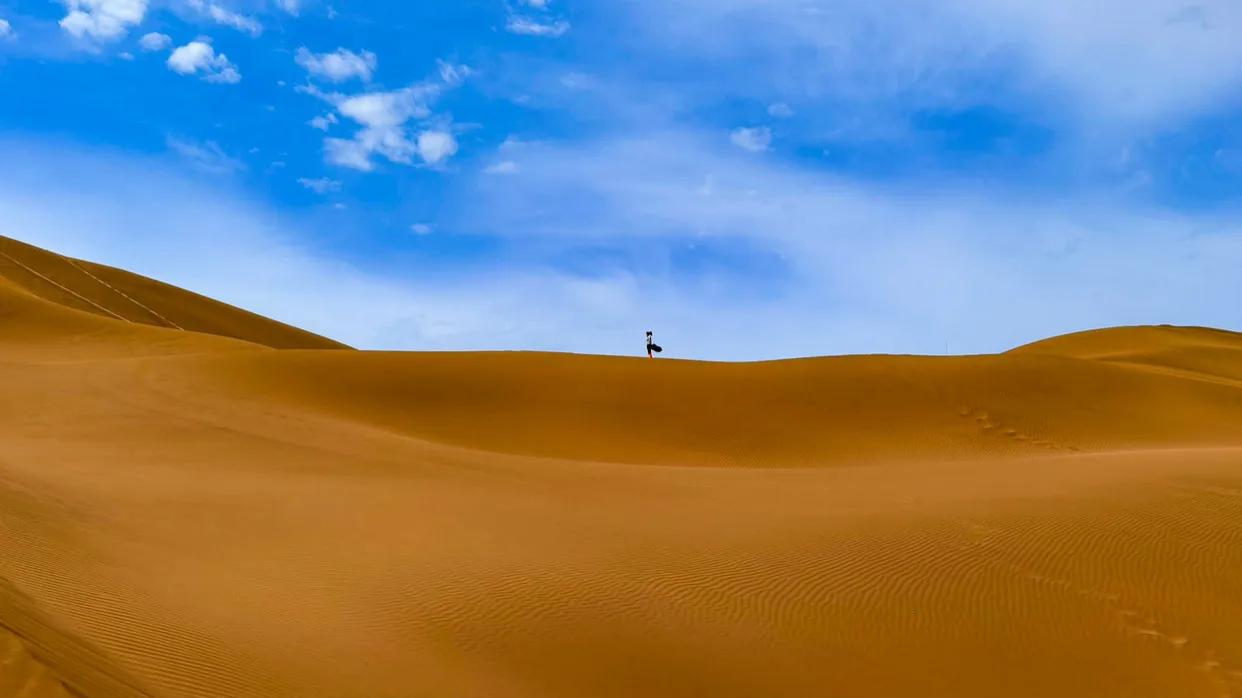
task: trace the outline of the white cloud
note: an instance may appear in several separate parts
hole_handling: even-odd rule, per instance
[[[6,19],[0,18],[0,39],[8,39],[14,36],[10,23]]]
[[[342,48],[330,53],[316,54],[303,47],[296,52],[295,61],[312,76],[339,83],[356,77],[365,82],[370,82],[377,65],[377,56],[368,50],[358,53]]]
[[[454,155],[459,147],[444,118],[433,118],[430,105],[447,88],[457,83],[428,81],[396,90],[347,95],[324,92],[313,85],[300,87],[300,91],[333,104],[340,115],[356,123],[361,127],[351,139],[327,138],[324,143],[325,160],[332,164],[365,171],[374,170],[373,155],[379,155],[394,163],[410,165],[418,158],[427,165],[438,165]],[[416,120],[422,129],[416,134],[412,134],[408,124]],[[461,75],[463,67],[455,67],[448,78]],[[326,122],[312,121],[312,125],[326,125]],[[440,72],[443,79],[445,73],[442,62]]]
[[[411,231],[418,235],[427,235],[433,232],[432,226],[424,223],[417,223],[410,226]]]
[[[525,4],[531,7],[539,9],[545,9],[548,4],[548,0],[523,0]]]
[[[327,113],[329,114],[313,117],[308,123],[311,127],[325,132],[329,129],[331,125],[338,123],[338,119],[334,113]]]
[[[458,150],[458,143],[451,133],[441,130],[425,130],[418,135],[417,144],[417,150],[423,161],[430,165],[438,164],[455,154]]]
[[[240,14],[215,3],[204,0],[189,0],[190,7],[209,17],[218,24],[228,26],[255,37],[261,35],[263,28],[260,22],[254,18]]]
[[[405,88],[386,92],[365,93],[336,100],[337,109],[343,115],[369,128],[391,128],[399,126],[413,118],[424,118],[430,115],[429,101],[439,95],[439,88],[431,85],[417,85]]]
[[[527,17],[514,15],[510,17],[506,25],[507,31],[516,34],[523,35],[555,38],[566,34],[571,28],[569,23],[563,19],[551,22],[544,22]]]
[[[449,86],[456,86],[461,84],[468,77],[474,72],[469,66],[460,64],[454,64],[439,60],[437,62],[441,79],[443,83]]]
[[[218,144],[213,141],[208,141],[201,143],[169,136],[166,140],[169,149],[199,170],[212,174],[220,175],[231,174],[245,169],[245,165],[240,161],[227,155]]]
[[[514,174],[518,173],[520,169],[518,164],[514,161],[510,160],[503,160],[490,165],[483,170],[485,174],[494,175],[501,175]]]
[[[510,135],[499,145],[499,150],[504,151],[512,151],[519,150],[532,143],[516,136]]]
[[[786,119],[792,117],[795,112],[787,103],[779,102],[770,105],[767,110],[770,115],[776,118]]]
[[[168,67],[175,72],[185,75],[201,73],[205,81],[232,84],[241,81],[241,75],[225,54],[216,54],[212,46],[204,41],[196,40],[174,50],[167,60]]]
[[[300,178],[296,181],[305,188],[322,195],[331,192],[340,191],[342,184],[340,181],[323,178],[317,178],[313,179],[307,178]]]
[[[67,14],[59,23],[63,30],[78,38],[88,37],[103,41],[118,39],[126,33],[129,27],[140,23],[145,16],[148,6],[147,0],[66,0]]]
[[[300,0],[275,0],[278,7],[288,14],[295,16],[299,14],[301,8],[301,4]]]
[[[166,49],[171,46],[172,40],[170,36],[160,33],[152,32],[144,35],[140,38],[139,43],[140,47],[145,51],[161,51]]]
[[[336,105],[340,114],[354,121],[364,127],[350,140],[331,138],[325,140],[325,156],[330,163],[367,171],[374,169],[370,159],[372,154],[376,153],[395,163],[409,164],[421,148],[407,133],[404,125],[413,118],[425,118],[431,114],[425,102],[433,95],[423,85],[400,90],[335,98]]]
[[[349,140],[337,138],[327,138],[324,142],[325,159],[328,163],[364,171],[372,171],[375,167],[371,159],[372,149],[366,144],[359,140]]]
[[[730,139],[733,144],[750,152],[762,152],[770,146],[772,139],[771,130],[765,127],[739,128],[731,132]]]

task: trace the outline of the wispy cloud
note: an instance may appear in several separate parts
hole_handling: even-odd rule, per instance
[[[457,86],[461,84],[474,72],[472,68],[463,64],[455,64],[440,59],[437,64],[441,81],[448,86]]]
[[[518,173],[520,169],[519,165],[515,161],[509,160],[502,160],[489,165],[484,170],[484,174],[497,175],[505,175]]]
[[[139,41],[139,46],[145,51],[161,51],[169,48],[172,44],[172,40],[170,36],[161,33],[151,32],[142,36]]]
[[[213,141],[197,142],[191,140],[169,136],[165,141],[170,150],[188,162],[197,169],[212,174],[231,174],[245,169],[245,165],[240,161],[226,154],[220,146]]]
[[[347,49],[341,48],[329,53],[316,54],[303,47],[295,53],[295,61],[313,77],[337,83],[356,78],[369,83],[377,66],[377,58],[374,53],[367,51],[356,53]]]
[[[254,37],[260,36],[263,31],[262,24],[255,18],[238,13],[214,2],[210,2],[206,0],[189,0],[189,6],[196,11],[209,18],[216,23],[233,28]]]
[[[340,181],[324,178],[299,178],[297,182],[305,188],[321,195],[332,192],[340,191],[342,184]]]
[[[571,27],[567,20],[543,21],[528,17],[515,15],[510,17],[505,28],[512,33],[521,35],[554,38],[559,37],[567,33]]]
[[[334,113],[327,113],[329,114],[313,117],[308,123],[311,127],[326,132],[334,124],[338,123],[338,119]]]
[[[751,152],[760,152],[768,149],[772,141],[772,134],[770,129],[766,127],[754,127],[752,128],[739,128],[732,131],[730,135],[730,140],[734,145]]]
[[[770,104],[767,110],[768,114],[776,118],[786,119],[794,116],[794,111],[788,104],[781,102]]]

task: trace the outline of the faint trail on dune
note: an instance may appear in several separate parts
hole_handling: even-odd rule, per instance
[[[980,562],[1011,574],[1015,582],[1024,582],[1101,605],[1109,611],[1122,634],[1139,642],[1152,643],[1171,652],[1189,669],[1205,674],[1222,698],[1233,698],[1242,687],[1242,667],[1230,661],[1228,654],[1178,627],[1176,619],[1161,618],[1169,613],[1124,591],[1135,583],[1123,574],[1131,540],[1138,537],[1160,544],[1169,540],[1168,550],[1177,555],[1176,563],[1187,570],[1211,568],[1211,562],[1231,553],[1230,537],[1236,544],[1236,531],[1242,518],[1242,508],[1235,502],[1222,508],[1197,498],[1187,500],[1178,498],[1173,506],[1119,512],[1113,520],[1097,522],[1095,527],[1064,520],[1028,520],[1026,540],[1053,539],[1061,541],[1055,555],[1035,555],[1012,546],[1013,533],[977,520],[953,519],[968,536],[962,547]],[[1051,570],[1054,565],[1063,565],[1066,558],[1110,562],[1083,566],[1073,575]],[[1227,488],[1178,486],[1173,491],[1234,497],[1236,492]]]
[[[17,266],[79,299],[117,319],[129,323],[133,321],[93,301],[26,265],[0,249],[0,254]]]
[[[185,330],[181,326],[113,286],[92,273],[83,267],[71,258],[64,257],[65,261],[85,275],[129,301],[172,328],[180,330]]]
[[[300,349],[350,349],[345,345],[315,334],[259,315],[244,309],[120,269],[77,259],[0,235],[0,284],[10,284],[36,298],[56,306],[87,313],[109,320],[121,320],[130,324],[180,330],[188,334],[209,334],[238,339],[273,348]],[[193,341],[183,337],[174,341],[183,343]],[[63,318],[57,322],[62,325],[72,322]],[[1,300],[0,305],[10,305]]]

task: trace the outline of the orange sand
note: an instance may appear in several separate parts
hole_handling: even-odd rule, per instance
[[[155,281],[0,240],[0,696],[679,696],[1212,697],[1242,695],[1242,335],[1199,328],[1120,328],[1060,337],[991,357],[862,356],[735,364],[522,353],[364,353]]]

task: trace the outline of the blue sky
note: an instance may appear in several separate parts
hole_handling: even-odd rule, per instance
[[[0,232],[64,252],[122,266],[372,349],[541,349],[625,354],[641,352],[642,331],[651,328],[673,356],[735,360],[852,352],[986,353],[1062,332],[1116,324],[1175,323],[1242,329],[1242,9],[1236,2],[1012,0],[482,0],[389,2],[304,0],[0,0]]]

